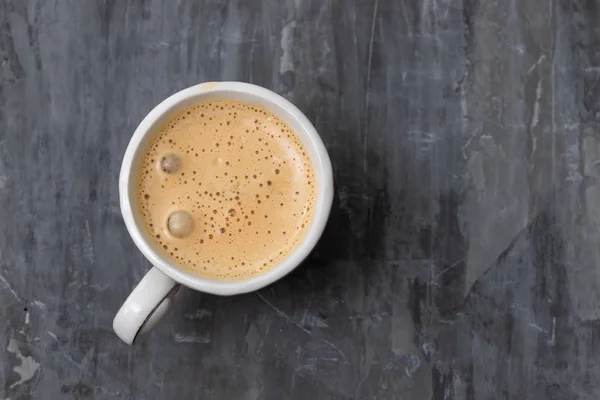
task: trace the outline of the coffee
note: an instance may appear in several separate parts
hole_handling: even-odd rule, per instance
[[[204,277],[222,280],[246,279],[263,273],[276,266],[299,246],[310,228],[315,212],[316,183],[310,156],[298,137],[286,123],[260,105],[224,100],[201,102],[182,110],[158,130],[145,151],[138,174],[137,205],[147,233],[163,253],[177,264]]]

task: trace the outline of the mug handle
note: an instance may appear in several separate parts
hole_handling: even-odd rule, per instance
[[[113,321],[113,328],[116,334],[127,344],[133,344],[138,337],[150,331],[166,314],[175,300],[175,296],[179,291],[182,286],[157,268],[153,267],[143,278],[130,294],[117,313]]]

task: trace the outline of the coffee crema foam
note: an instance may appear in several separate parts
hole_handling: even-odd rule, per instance
[[[300,245],[311,225],[315,211],[315,179],[313,165],[305,148],[298,137],[286,123],[259,105],[226,100],[199,103],[186,108],[166,123],[154,136],[144,154],[138,175],[137,202],[147,232],[166,256],[182,267],[204,277],[222,280],[240,280],[259,275],[276,266]]]

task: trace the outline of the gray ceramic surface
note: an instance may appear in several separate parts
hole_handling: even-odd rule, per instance
[[[600,399],[600,5],[597,1],[419,0],[222,0],[184,1],[0,0],[0,399],[311,399],[535,399]],[[184,87],[211,80],[242,80],[265,86],[294,102],[314,123],[330,153],[335,172],[336,196],[328,229],[314,254],[292,275],[260,292],[229,299],[190,292],[151,337],[133,348],[122,344],[110,329],[115,311],[150,266],[129,238],[119,212],[117,178],[125,147],[138,122],[161,100]]]

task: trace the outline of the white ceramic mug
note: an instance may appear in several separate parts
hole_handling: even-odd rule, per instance
[[[126,151],[120,173],[119,186],[121,211],[128,231],[137,247],[154,266],[134,289],[115,316],[113,328],[119,337],[128,344],[132,344],[138,336],[151,330],[168,311],[182,285],[198,291],[218,295],[233,295],[258,290],[285,276],[300,264],[309,254],[316,244],[324,229],[330,212],[333,196],[333,182],[331,162],[322,141],[314,127],[300,110],[284,98],[269,90],[252,84],[237,82],[210,82],[191,87],[174,94],[155,107],[143,120],[135,131]],[[290,255],[276,266],[263,274],[242,281],[223,281],[207,279],[187,271],[165,257],[155,246],[142,227],[142,222],[136,208],[135,181],[141,158],[148,143],[159,126],[181,109],[193,103],[218,99],[227,99],[259,104],[283,120],[295,131],[310,154],[314,168],[317,186],[317,198],[313,223],[304,240]]]

